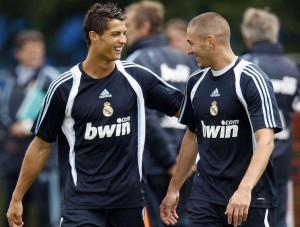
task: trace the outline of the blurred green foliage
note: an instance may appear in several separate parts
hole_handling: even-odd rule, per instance
[[[241,54],[245,49],[240,32],[240,25],[244,10],[248,7],[257,7],[261,8],[268,7],[270,11],[278,15],[281,22],[281,26],[280,41],[283,45],[286,53],[300,53],[300,16],[299,12],[300,6],[300,1],[290,0],[200,0],[161,0],[166,9],[165,21],[175,17],[180,17],[188,20],[201,13],[208,11],[215,11],[220,13],[227,19],[230,24],[232,32],[232,44],[233,48],[237,54]],[[100,1],[84,0],[0,0],[0,17],[13,18],[25,18],[26,22],[30,28],[35,28],[41,30],[45,34],[48,46],[55,45],[55,41],[54,37],[59,27],[66,19],[75,14],[84,15],[87,9],[94,3]],[[133,0],[114,0],[118,5],[123,7],[135,1]],[[7,39],[3,45],[4,46],[1,55],[7,51],[11,46],[11,39]],[[2,55],[0,58],[0,64],[3,57]],[[51,54],[51,49],[47,52]],[[13,34],[8,34],[12,36]]]

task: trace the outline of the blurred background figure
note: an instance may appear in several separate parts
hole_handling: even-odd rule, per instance
[[[277,16],[267,10],[254,8],[248,8],[244,14],[241,29],[245,44],[247,48],[247,52],[242,58],[258,64],[271,79],[274,88],[283,126],[283,131],[275,135],[275,146],[273,154],[273,161],[277,178],[278,190],[277,227],[282,227],[293,226],[293,217],[287,218],[287,211],[293,212],[291,208],[288,204],[288,201],[293,201],[288,199],[294,193],[288,193],[288,187],[292,171],[292,139],[291,120],[294,112],[300,113],[300,108],[299,98],[300,90],[300,75],[296,64],[286,57],[278,41],[280,24]]]
[[[125,9],[127,20],[126,24],[127,28],[127,59],[150,69],[170,84],[184,92],[186,82],[191,74],[198,69],[196,62],[192,60],[189,56],[169,46],[166,37],[163,32],[164,12],[164,7],[161,3],[154,1],[143,1],[129,5]],[[147,182],[147,186],[149,198],[149,213],[151,226],[156,227],[164,226],[159,215],[159,206],[166,193],[170,179],[173,173],[182,138],[185,132],[185,126],[178,123],[175,117],[171,118],[153,110],[146,109],[146,135],[144,156],[143,163]],[[181,219],[175,226],[189,227],[189,220],[185,208],[189,196],[192,179],[190,178],[181,191],[178,209]]]
[[[178,18],[173,18],[167,22],[165,28],[165,32],[167,39],[168,42],[170,46],[179,50],[183,52],[184,53],[186,53],[187,41],[186,35],[187,31],[187,27],[188,23],[184,19]]]
[[[186,50],[187,46],[187,30],[188,22],[183,19],[179,18],[174,18],[169,20],[166,24],[165,29],[165,36],[166,34],[168,44],[173,48],[177,49],[182,52],[182,53],[187,54]],[[191,62],[196,65],[198,64],[195,57],[192,55],[188,55],[188,58],[189,56]]]
[[[30,131],[33,121],[36,116],[45,94],[51,82],[59,76],[59,72],[51,66],[46,64],[46,49],[43,34],[36,30],[23,30],[16,34],[13,44],[16,64],[12,69],[1,70],[0,117],[0,128],[2,133],[0,146],[3,153],[1,162],[3,175],[3,179],[5,187],[5,195],[0,197],[5,198],[4,210],[7,211],[10,199],[18,178],[25,152],[33,137]],[[30,210],[28,209],[24,210],[24,222],[31,227],[35,226],[52,227],[57,226],[59,222],[59,212],[60,208],[59,201],[59,190],[56,153],[53,150],[50,160],[38,179],[31,188],[30,192],[24,197],[25,208],[35,208]],[[5,222],[3,226],[7,226],[5,213],[0,219]],[[29,212],[33,218],[28,220]]]

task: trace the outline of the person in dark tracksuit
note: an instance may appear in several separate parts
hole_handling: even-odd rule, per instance
[[[270,78],[272,82],[280,113],[283,126],[283,131],[275,135],[275,146],[273,154],[273,161],[278,187],[278,203],[276,219],[276,227],[286,227],[287,223],[286,219],[288,207],[288,184],[292,170],[292,142],[291,119],[294,113],[300,111],[299,94],[300,96],[300,74],[296,64],[286,57],[281,46],[278,42],[279,36],[279,20],[275,14],[262,9],[253,8],[249,8],[245,11],[242,23],[241,28],[245,43],[248,49],[246,54],[241,57],[258,65],[259,65]]]
[[[16,34],[13,45],[16,63],[11,69],[3,69],[1,72],[1,77],[5,83],[0,96],[0,122],[3,133],[1,144],[3,151],[3,158],[2,162],[5,187],[5,209],[7,209],[18,178],[25,152],[33,137],[30,129],[37,114],[41,103],[51,82],[59,76],[59,72],[53,67],[47,64],[46,59],[46,47],[43,35],[40,31],[34,30],[22,30]],[[59,208],[59,196],[58,173],[57,154],[55,149],[37,181],[33,185],[30,191],[24,199],[25,208],[24,209],[24,220],[30,225],[34,225],[32,220],[28,220],[29,208],[29,204],[34,204],[37,210],[38,217],[35,221],[38,225],[42,225],[46,227],[56,226],[59,222],[59,218],[56,212]],[[0,219],[5,220],[2,216]],[[4,226],[8,226],[7,222]]]
[[[162,24],[163,26],[164,9],[162,4],[154,1],[144,1],[137,3],[133,3],[125,8],[127,18],[128,40],[127,42],[128,48],[126,55],[127,59],[150,69],[164,80],[182,91],[184,91],[188,78],[198,67],[195,59],[175,49],[168,46],[167,40],[163,32]],[[146,109],[146,122],[147,126],[145,146],[144,163],[149,199],[149,208],[150,224],[157,227],[164,226],[159,217],[159,205],[163,198],[167,190],[168,183],[173,172],[180,146],[181,141],[185,130],[185,126],[177,122],[177,118],[172,118],[156,111]],[[179,205],[181,220],[176,226],[189,226],[189,221],[185,209],[192,181],[191,178],[182,189]],[[164,138],[165,142],[161,142]]]

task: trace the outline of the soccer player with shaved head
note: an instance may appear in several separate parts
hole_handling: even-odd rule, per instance
[[[167,224],[175,224],[179,218],[176,212],[176,206],[179,196],[179,189],[185,180],[190,169],[194,165],[198,152],[200,157],[197,163],[197,172],[195,177],[188,207],[192,227],[208,227],[241,226],[245,227],[262,226],[274,226],[276,201],[276,181],[272,164],[270,160],[274,145],[274,134],[282,130],[279,113],[273,89],[269,78],[258,66],[235,55],[230,44],[230,26],[223,16],[214,12],[207,12],[193,18],[189,23],[187,30],[188,52],[196,57],[201,68],[189,77],[185,97],[181,110],[179,121],[188,126],[183,139],[175,173],[170,182],[167,194],[160,207],[160,214],[163,221]]]

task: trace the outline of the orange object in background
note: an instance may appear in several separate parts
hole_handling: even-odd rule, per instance
[[[144,216],[144,227],[152,227],[150,225],[150,221],[147,207],[145,208],[144,209],[144,213],[145,211]]]
[[[293,130],[293,148],[294,152],[293,159],[293,175],[292,175],[294,194],[294,219],[295,227],[300,227],[300,215],[299,217],[300,211],[300,114],[295,114],[293,118],[292,124]]]

